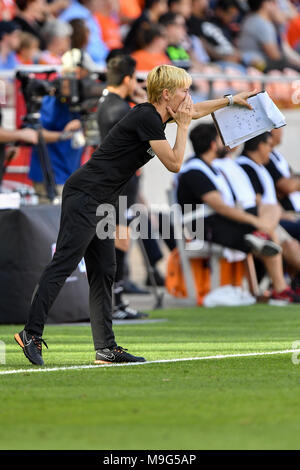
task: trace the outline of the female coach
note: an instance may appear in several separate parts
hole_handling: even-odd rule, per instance
[[[91,327],[96,354],[95,363],[144,362],[144,358],[131,355],[124,349],[117,345],[112,327],[112,286],[115,270],[115,256],[114,239],[98,237],[95,230],[100,218],[96,213],[99,205],[108,204],[117,207],[118,197],[124,186],[136,171],[156,155],[170,172],[179,172],[183,160],[189,125],[192,119],[198,119],[232,103],[252,109],[247,100],[254,92],[242,92],[236,95],[193,104],[189,92],[192,80],[189,74],[183,69],[168,65],[162,65],[152,69],[147,78],[147,88],[148,102],[136,106],[114,126],[90,160],[70,177],[64,185],[60,226],[55,253],[52,260],[43,273],[33,295],[27,323],[22,331],[14,336],[29,361],[37,365],[43,365],[42,350],[42,336],[48,313],[66,279],[74,271],[83,256],[85,260],[90,291],[90,311]],[[166,123],[173,119],[177,124],[177,135],[173,149],[166,139],[164,131]]]

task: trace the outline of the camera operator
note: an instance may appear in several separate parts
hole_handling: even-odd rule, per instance
[[[40,112],[41,116],[41,123],[43,127],[43,134],[47,144],[47,148],[54,177],[56,191],[59,197],[61,196],[64,183],[72,173],[80,167],[83,149],[83,145],[79,147],[74,148],[72,140],[73,133],[81,129],[80,114],[77,112],[71,111],[68,104],[60,101],[56,96],[47,96],[43,97],[42,104]],[[39,203],[50,203],[43,180],[43,175],[37,147],[34,147],[32,154],[29,176],[32,181],[39,198]],[[83,76],[89,72],[84,69],[85,64],[83,63],[81,68]],[[78,67],[76,67],[76,76],[78,76]],[[64,65],[64,55],[62,59]]]
[[[81,125],[80,121],[77,116],[68,109],[68,105],[59,101],[56,97],[50,96],[44,96],[41,109],[41,121],[43,128],[43,135],[47,143],[47,148],[54,176],[56,192],[60,198],[64,184],[68,177],[80,166],[83,147],[77,148],[72,148],[71,141],[74,131],[80,129]],[[46,190],[37,147],[33,147],[29,175],[39,199],[39,204],[50,203]]]

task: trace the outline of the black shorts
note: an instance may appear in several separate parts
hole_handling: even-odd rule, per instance
[[[216,214],[206,218],[204,222],[204,239],[207,241],[222,245],[222,246],[242,251],[248,253],[250,248],[245,244],[244,237],[247,233],[253,232],[256,228],[251,225],[236,222],[231,219]],[[253,215],[257,215],[257,208],[255,207],[246,210]]]

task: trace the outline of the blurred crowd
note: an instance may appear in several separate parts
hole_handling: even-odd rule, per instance
[[[248,86],[237,78],[243,75],[257,77],[266,74],[297,76],[300,71],[300,2],[288,0],[98,0],[0,0],[0,71],[13,69],[20,64],[59,65],[67,67],[69,59],[87,71],[100,68],[107,71],[106,98],[110,93],[117,101],[131,95],[132,103],[138,103],[137,97],[130,94],[135,90],[143,91],[137,86],[135,70],[141,74],[160,64],[171,64],[184,68],[194,75],[192,91],[200,99],[210,96],[208,84],[200,74],[220,75],[214,82],[214,91],[217,96],[229,91],[244,89]],[[205,222],[210,231],[205,234],[209,241],[220,243],[219,234],[224,246],[249,252],[244,239],[246,235],[258,243],[257,231],[264,233],[280,247],[273,256],[265,259],[263,269],[267,271],[274,287],[273,298],[290,302],[300,302],[300,179],[290,171],[287,161],[274,148],[280,143],[281,135],[265,134],[245,149],[241,161],[234,166],[228,155],[220,160],[218,153],[217,134],[213,126],[200,125],[191,136],[198,168],[184,169],[179,178],[178,200],[182,204],[204,203],[212,208],[222,220],[222,225],[218,217]],[[54,96],[44,96],[41,107],[41,123],[55,179],[56,190],[59,195],[67,178],[81,165],[84,145],[74,147],[70,134],[80,130],[82,117]],[[40,166],[36,132],[30,128],[9,132],[0,127],[0,144],[20,140],[33,144],[29,176],[41,201],[44,196],[43,175]],[[116,282],[116,318],[134,318],[146,315],[128,308],[120,297],[127,284],[127,292],[146,293],[126,279],[124,253],[129,248],[120,247],[119,252],[120,280]],[[158,242],[150,240],[144,244],[148,266],[146,285],[152,285],[151,273],[156,285],[164,285],[164,280],[156,265],[163,257]],[[239,200],[241,208],[234,213],[237,197],[228,205],[214,178],[220,167],[230,181],[236,181],[238,186],[233,192],[239,195],[248,186],[246,205]],[[292,291],[284,280],[283,261],[289,266],[294,283]],[[285,92],[284,84],[275,83],[270,96],[282,96]],[[138,190],[139,175],[135,175],[134,198],[143,202],[143,196]],[[107,125],[109,114],[106,109],[102,114]],[[117,120],[121,118],[120,108],[117,108]],[[173,250],[175,246],[173,239],[168,249]],[[199,159],[205,163],[199,171]],[[270,191],[273,197],[262,199]],[[234,225],[236,221],[236,238],[233,237]],[[118,61],[110,62],[118,56],[124,56]],[[2,158],[3,163],[6,157],[3,146]],[[131,108],[126,102],[126,113]],[[223,239],[228,232],[228,241]]]
[[[157,65],[164,64],[172,64],[183,67],[191,72],[209,73],[228,72],[239,74],[255,74],[277,70],[285,73],[300,72],[300,5],[297,0],[133,0],[60,0],[0,0],[0,70],[13,68],[19,64],[39,64],[60,65],[63,54],[72,48],[84,49],[95,64],[105,68],[106,59],[111,50],[120,49],[132,55],[137,63],[137,70],[147,72]],[[194,85],[197,89],[197,80]]]

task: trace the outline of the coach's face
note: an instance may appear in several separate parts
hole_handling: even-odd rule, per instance
[[[170,100],[168,105],[170,106],[173,111],[173,112],[177,112],[179,105],[182,103],[189,92],[189,87],[187,86],[185,87],[176,89],[176,90],[173,95],[170,96]]]

